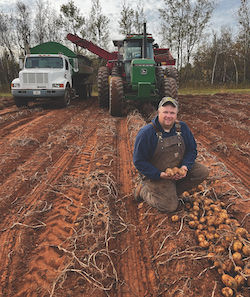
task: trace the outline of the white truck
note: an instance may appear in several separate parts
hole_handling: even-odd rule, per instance
[[[57,99],[60,106],[65,107],[69,105],[72,98],[77,96],[84,98],[91,95],[92,85],[89,78],[93,71],[90,60],[83,56],[77,55],[72,51],[61,44],[54,42],[47,42],[30,49],[30,54],[27,54],[24,59],[20,60],[20,68],[19,77],[14,79],[11,84],[11,91],[17,107],[27,106],[29,101],[33,101],[39,98]]]

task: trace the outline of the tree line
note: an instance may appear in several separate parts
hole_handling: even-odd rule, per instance
[[[250,83],[250,9],[248,0],[242,0],[238,10],[233,21],[237,23],[237,33],[229,27],[221,28],[219,33],[211,30],[209,23],[217,2],[209,0],[163,0],[161,9],[157,11],[157,22],[159,26],[157,34],[159,47],[169,47],[172,54],[176,59],[176,66],[180,75],[180,83],[184,85],[215,85],[222,84],[233,85],[246,85]],[[17,1],[12,13],[0,11],[0,90],[9,89],[10,82],[18,75],[18,57],[27,54],[30,48],[38,44],[49,41],[59,42],[71,48],[76,52],[92,56],[88,52],[66,40],[67,33],[72,33],[91,41],[103,48],[110,50],[111,44],[111,21],[108,16],[104,14],[99,0],[92,0],[89,15],[85,16],[72,0],[62,5],[58,13],[52,6],[50,0],[37,0],[32,7],[21,1]],[[144,0],[140,0],[135,3],[130,0],[122,0],[120,4],[120,13],[116,16],[117,22],[117,28],[112,30],[124,35],[130,33],[141,33],[144,21],[150,24],[145,11]],[[148,31],[152,33],[149,26]]]

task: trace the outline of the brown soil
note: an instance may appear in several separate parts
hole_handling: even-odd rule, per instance
[[[0,98],[0,210],[1,214],[0,237],[0,295],[4,297],[41,296],[75,297],[82,296],[120,296],[124,297],[137,296],[213,297],[222,296],[221,291],[223,287],[220,274],[207,257],[207,251],[198,247],[194,230],[189,228],[187,216],[188,211],[185,207],[178,212],[180,219],[176,224],[171,221],[171,215],[160,213],[144,203],[137,204],[133,200],[133,192],[137,179],[137,173],[132,163],[132,155],[134,139],[139,129],[145,122],[138,112],[132,112],[127,117],[119,118],[111,117],[107,111],[98,108],[96,97],[82,102],[76,100],[68,109],[58,109],[50,105],[32,104],[29,108],[17,109],[11,98]],[[249,166],[250,144],[249,139],[250,95],[217,94],[213,96],[180,96],[180,119],[186,121],[195,135],[198,144],[199,160],[210,168],[210,176],[198,194],[225,202],[227,213],[249,231]],[[245,297],[250,295],[246,284],[238,291]]]

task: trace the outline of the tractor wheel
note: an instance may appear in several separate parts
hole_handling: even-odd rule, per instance
[[[111,76],[120,76],[120,74],[118,66],[115,65],[115,67],[114,65],[111,72]]]
[[[99,68],[98,73],[97,83],[98,85],[98,97],[99,107],[104,108],[108,108],[109,100],[109,86],[108,82],[109,78],[109,72],[107,67],[103,66]]]
[[[119,77],[111,77],[110,83],[110,87],[109,106],[109,111],[112,116],[122,116],[122,112],[123,96],[124,96],[123,91],[123,83],[121,78]]]
[[[156,80],[156,84],[160,97],[164,97],[164,69],[162,67],[158,66],[155,69]]]
[[[164,93],[163,95],[167,97],[171,97],[177,100],[178,100],[178,92],[176,80],[174,78],[168,77],[169,78],[164,78]]]
[[[13,97],[15,102],[15,105],[18,107],[23,107],[28,106],[28,102],[25,98],[19,97]]]
[[[172,66],[167,66],[165,70],[165,73],[167,77],[171,77],[175,79],[178,87],[179,81],[178,72],[176,68]]]

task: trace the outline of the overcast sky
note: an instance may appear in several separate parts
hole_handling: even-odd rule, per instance
[[[221,26],[230,26],[233,30],[233,32],[237,32],[237,12],[240,6],[240,0],[215,0],[217,4],[211,19],[210,22],[210,30],[216,30],[220,31]],[[110,18],[110,26],[111,38],[114,39],[121,38],[116,28],[118,28],[118,20],[120,11],[121,11],[123,0],[100,0],[100,5],[101,3],[103,14]],[[159,16],[158,9],[162,7],[163,0],[142,0],[144,4],[144,12],[146,16],[147,20],[147,26],[148,32],[153,34],[155,38],[160,28]],[[81,13],[86,17],[89,13],[91,8],[91,0],[74,0],[75,5],[80,8]],[[0,11],[7,12],[5,11],[13,10],[15,6],[16,0],[0,0]],[[49,0],[53,7],[59,12],[61,5],[68,3],[68,0],[57,0],[55,1]],[[127,0],[127,2],[132,3],[132,8],[136,8],[137,0]],[[26,4],[34,4],[37,0],[21,0]]]

